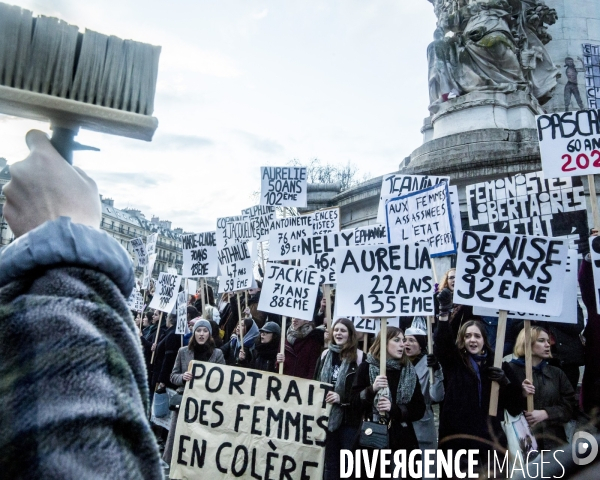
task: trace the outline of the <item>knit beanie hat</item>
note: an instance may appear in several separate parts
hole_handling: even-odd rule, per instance
[[[209,332],[212,337],[212,327],[209,321],[205,319],[199,319],[195,324],[193,328],[194,334],[199,327],[205,327]]]

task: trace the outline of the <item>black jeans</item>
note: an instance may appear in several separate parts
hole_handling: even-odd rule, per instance
[[[335,480],[340,479],[340,449],[353,450],[355,443],[356,437],[359,427],[352,427],[343,425],[333,432],[327,431],[325,451],[325,459],[324,480]]]

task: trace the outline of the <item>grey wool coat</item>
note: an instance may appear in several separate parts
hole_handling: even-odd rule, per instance
[[[134,281],[131,262],[125,249],[104,232],[73,223],[65,216],[53,221],[47,222],[14,241],[0,253],[0,470],[2,478],[79,480],[84,479],[162,479],[158,450],[146,416],[149,400],[145,368],[138,335],[124,298],[130,294]]]
[[[183,375],[188,369],[190,361],[194,360],[194,353],[186,346],[179,349],[172,373],[170,379],[172,383],[178,386],[184,386]],[[209,360],[210,363],[224,364],[226,363],[222,352],[219,348],[215,348]]]

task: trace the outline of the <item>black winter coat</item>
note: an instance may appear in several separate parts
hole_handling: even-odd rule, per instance
[[[167,388],[176,389],[178,388],[170,382],[170,378],[178,351],[181,346],[181,335],[175,334],[176,325],[166,329],[164,337],[156,347],[152,380],[152,384],[163,383]]]
[[[418,449],[418,441],[412,423],[419,420],[424,416],[426,408],[419,381],[417,379],[412,397],[408,404],[399,407],[396,402],[397,392],[401,370],[387,370],[388,383],[392,398],[392,406],[389,416],[391,421],[389,429],[389,448],[393,451],[405,449],[407,455],[414,449]],[[352,401],[361,404],[361,413],[359,421],[364,417],[369,419],[373,418],[373,403],[375,395],[369,375],[369,365],[365,360],[358,368],[352,391]]]
[[[274,373],[278,372],[276,357],[277,353],[279,353],[279,340],[278,336],[276,341],[274,340],[266,344],[259,343],[255,345],[253,352],[253,358],[249,361],[248,367],[254,369]],[[246,362],[241,365],[246,366]]]
[[[506,446],[506,439],[500,424],[503,418],[504,401],[506,394],[506,388],[500,388],[498,411],[497,416],[492,417],[488,414],[492,382],[488,378],[485,371],[488,367],[493,366],[494,352],[490,350],[480,367],[481,387],[481,404],[479,398],[477,374],[468,366],[464,362],[455,343],[455,336],[448,321],[440,321],[435,335],[434,352],[444,372],[444,379],[445,397],[440,409],[439,432],[439,448],[444,450],[479,449],[480,455],[479,465],[485,465],[487,461],[487,452],[492,448],[487,444],[477,440],[459,438],[444,441],[445,437],[462,434],[471,435],[486,440],[493,440],[496,436],[502,446]]]
[[[547,449],[553,449],[567,442],[564,428],[564,424],[569,421],[576,406],[575,393],[568,379],[563,371],[556,367],[545,365],[541,370],[533,369],[533,381],[536,391],[534,398],[534,410],[546,410],[549,417],[546,421],[539,423],[532,428],[532,432],[535,436],[538,444],[538,450]],[[504,368],[511,383],[507,388],[506,408],[510,414],[515,416],[526,410],[526,398],[522,394],[522,383],[525,379],[525,366],[511,362],[505,364]]]

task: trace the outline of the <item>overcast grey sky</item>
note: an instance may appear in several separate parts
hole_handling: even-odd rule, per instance
[[[428,0],[207,0],[179,1],[137,0],[104,0],[96,3],[70,0],[6,0],[39,14],[55,16],[83,28],[162,46],[155,109],[160,125],[152,143],[82,131],[78,141],[101,148],[101,153],[76,152],[75,162],[96,180],[103,195],[114,198],[116,208],[133,207],[194,232],[213,229],[216,217],[237,214],[252,203],[251,194],[260,188],[259,169],[260,165],[284,165],[294,158],[306,163],[315,157],[326,163],[344,164],[349,161],[374,176],[397,170],[399,162],[421,144],[420,126],[428,113],[426,50],[436,25],[432,7]],[[45,124],[0,115],[1,153],[12,164],[28,155],[23,136],[31,128],[49,129]]]

